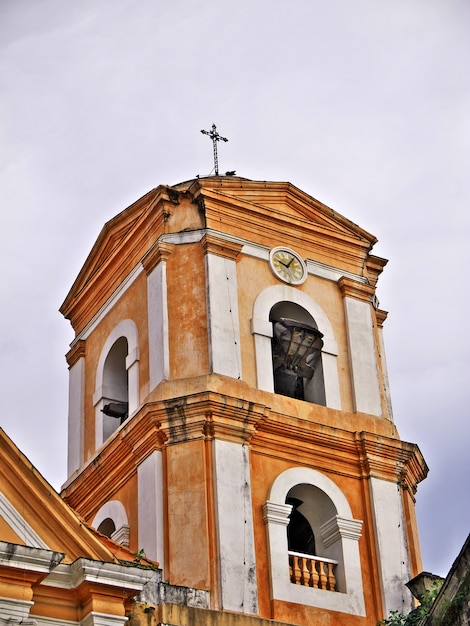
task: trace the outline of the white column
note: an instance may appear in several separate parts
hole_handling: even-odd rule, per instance
[[[157,450],[152,453],[137,468],[138,478],[138,545],[150,559],[158,561],[160,569],[164,570],[164,538],[163,505],[163,483],[162,452]]]
[[[346,296],[344,301],[349,347],[349,353],[352,376],[353,392],[356,411],[367,413],[378,416],[382,416],[382,410],[374,335],[370,303]]]
[[[148,322],[149,344],[149,364],[150,392],[162,381],[169,378],[169,349],[168,326],[167,290],[166,271],[166,261],[162,259],[148,275],[147,279],[148,297]]]
[[[249,459],[249,448],[240,444],[214,439],[215,491],[220,563],[220,581],[222,609],[257,615],[258,609],[256,572],[253,525]]]
[[[412,594],[404,587],[404,581],[411,579],[411,570],[406,543],[406,530],[399,485],[382,479],[370,477],[370,489],[374,521],[383,606],[385,615],[389,614],[390,610],[396,610],[406,613],[410,611],[414,606]]]
[[[80,468],[84,461],[84,412],[85,390],[85,359],[82,355],[69,369],[69,398],[68,421],[68,476],[71,476],[74,472]]]
[[[236,271],[236,261],[222,256],[207,252],[206,257],[206,274],[208,297],[208,319],[211,367],[213,372],[236,378],[241,378],[241,362],[237,280]]]

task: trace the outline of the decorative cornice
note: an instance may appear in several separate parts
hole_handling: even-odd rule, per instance
[[[203,393],[186,396],[165,401],[165,415],[160,414],[160,427],[166,436],[168,445],[185,441],[204,438],[214,438],[242,443],[249,441],[256,431],[260,423],[266,419],[267,415],[265,406],[252,402],[219,394],[215,392],[203,392]]]
[[[343,276],[337,282],[343,297],[349,297],[361,300],[370,303],[375,293],[375,287],[369,284],[360,283],[347,277]]]
[[[168,259],[174,248],[174,244],[166,243],[162,240],[158,240],[154,245],[142,259],[142,265],[146,273],[148,274],[161,262],[166,262]]]
[[[289,523],[289,515],[291,514],[293,506],[290,504],[281,504],[269,501],[267,501],[262,505],[263,515],[263,521],[266,523],[272,523],[280,525],[287,527]]]
[[[329,547],[341,538],[350,539],[357,541],[362,537],[361,533],[363,522],[362,520],[356,520],[351,518],[347,518],[336,515],[323,524],[320,528],[321,537],[326,548]]]
[[[370,283],[375,287],[377,283],[379,275],[381,274],[384,268],[387,264],[389,260],[373,255],[369,255],[366,262],[366,268]]]
[[[395,439],[382,437],[361,431],[358,435],[357,441],[361,464],[365,477],[373,476],[394,482],[409,490],[413,496],[416,492],[418,483],[425,479],[428,472],[428,468],[417,445]]]
[[[382,327],[384,323],[388,316],[388,312],[380,309],[376,309],[376,315],[377,323],[379,327]]]
[[[47,574],[53,570],[64,559],[65,553],[56,552],[49,550],[14,544],[8,542],[0,541],[0,565],[3,567],[9,567],[30,572],[37,572],[43,574]]]
[[[205,254],[209,253],[229,259],[236,260],[243,247],[241,244],[230,241],[224,238],[217,237],[207,231],[201,240],[201,245]]]
[[[86,340],[81,339],[74,343],[73,346],[65,356],[69,369],[73,367],[77,363],[80,358],[85,357],[86,347]]]
[[[101,562],[83,558],[79,558],[71,564],[70,570],[72,587],[75,588],[81,585],[83,582],[94,583],[111,587],[115,587],[121,590],[125,589],[137,592],[141,591],[148,580],[149,576],[146,570],[136,567],[128,567],[112,563]]]

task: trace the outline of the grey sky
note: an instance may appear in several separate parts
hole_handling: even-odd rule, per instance
[[[57,489],[65,479],[68,374],[64,357],[74,333],[57,311],[105,221],[160,183],[172,184],[212,172],[212,145],[199,131],[215,122],[221,134],[230,139],[219,150],[220,171],[232,170],[251,179],[288,180],[379,237],[374,253],[391,260],[379,282],[380,307],[390,311],[385,335],[396,422],[403,438],[418,443],[430,467],[430,477],[418,488],[417,505],[425,570],[445,575],[470,529],[469,477],[469,321],[468,270],[470,182],[470,5],[467,0],[328,0],[239,0],[172,1],[154,0],[0,0],[0,207],[0,280],[2,290],[0,357],[3,428]]]

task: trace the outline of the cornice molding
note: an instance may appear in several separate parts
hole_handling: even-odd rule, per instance
[[[388,312],[380,309],[376,309],[376,315],[377,323],[380,328],[382,328],[384,323],[388,316]]]
[[[368,284],[358,282],[347,277],[345,275],[339,279],[337,283],[343,297],[349,297],[361,300],[370,304],[375,293],[375,287]]]
[[[70,370],[73,366],[77,363],[80,358],[85,357],[86,347],[86,340],[80,339],[74,343],[72,347],[69,351],[65,357]]]
[[[360,461],[364,477],[372,477],[384,479],[398,484],[409,491],[413,496],[416,492],[418,483],[425,479],[428,472],[428,468],[418,446],[401,440],[382,437],[365,432],[357,433],[357,442]]]
[[[210,253],[232,260],[236,260],[243,247],[241,244],[216,235],[212,233],[207,232],[201,239],[201,245],[205,254]]]
[[[146,273],[148,274],[161,262],[166,262],[168,259],[174,248],[174,244],[166,243],[161,240],[156,242],[142,260],[142,265]]]

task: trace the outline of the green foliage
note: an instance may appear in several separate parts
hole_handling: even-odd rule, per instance
[[[420,604],[413,610],[408,615],[395,610],[390,611],[389,617],[386,619],[378,622],[377,626],[417,626],[421,621],[423,617],[428,616],[432,605],[440,589],[441,584],[435,584],[432,588],[428,589],[421,597]]]

